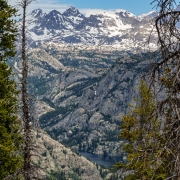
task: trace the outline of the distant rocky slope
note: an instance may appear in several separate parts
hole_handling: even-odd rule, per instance
[[[42,131],[38,131],[37,133],[36,131],[37,136],[36,141],[36,156],[33,157],[33,162],[38,168],[38,176],[41,178],[48,180],[53,180],[51,179],[58,180],[62,179],[71,180],[103,180],[102,176],[107,176],[105,175],[109,173],[109,170],[104,169],[97,165],[92,163],[82,156],[78,155],[74,152],[68,148],[67,148],[58,142],[49,137],[46,133]]]
[[[119,130],[119,126],[121,122],[122,115],[127,112],[129,102],[134,103],[133,98],[136,94],[136,87],[139,81],[139,78],[146,68],[148,63],[146,59],[148,55],[143,53],[135,54],[129,51],[116,51],[112,56],[112,50],[104,49],[103,53],[99,53],[97,49],[90,48],[83,51],[80,48],[73,51],[68,51],[68,47],[63,47],[55,43],[45,43],[38,48],[32,49],[27,54],[29,65],[29,85],[30,93],[37,98],[36,113],[39,118],[39,122],[42,128],[48,132],[53,138],[77,150],[81,150],[98,154],[110,155],[111,156],[116,157],[120,155],[120,148],[123,141],[118,139]],[[19,72],[21,65],[17,55],[15,62],[11,60],[10,64],[15,67],[15,72]]]
[[[29,46],[33,47],[37,47],[41,44],[45,42],[56,42],[62,44],[90,45],[102,46],[106,46],[110,45],[119,49],[124,50],[135,48],[144,48],[144,45],[147,41],[154,24],[152,23],[151,19],[157,15],[157,13],[153,11],[145,15],[136,16],[129,12],[125,10],[120,10],[114,13],[109,13],[105,12],[101,14],[93,14],[87,17],[80,13],[79,10],[73,7],[71,7],[62,14],[56,10],[54,10],[48,13],[43,13],[42,9],[36,9],[30,13],[27,17],[28,21],[27,22],[27,34]],[[150,48],[156,48],[156,35],[154,31],[151,34],[151,39]]]
[[[111,14],[106,13],[93,15],[86,17],[82,14],[75,7],[71,7],[62,14],[58,11],[54,10],[47,14],[40,9],[36,9],[32,13],[28,15],[27,28],[28,49],[27,54],[29,73],[28,78],[29,92],[36,100],[35,114],[39,120],[40,126],[53,138],[62,143],[76,150],[81,150],[98,154],[102,154],[112,156],[117,160],[121,160],[121,148],[123,141],[118,139],[119,127],[121,123],[122,115],[126,113],[128,109],[128,103],[135,103],[132,97],[136,96],[136,87],[142,74],[147,70],[148,60],[148,53],[142,53],[146,48],[146,44],[153,26],[151,19],[157,15],[155,11],[138,17],[124,10]],[[16,57],[8,62],[13,67],[16,74],[20,73],[21,63],[18,52]],[[156,33],[152,31],[149,45],[150,49],[156,49]],[[20,74],[16,76],[17,83],[21,77]],[[56,166],[52,162],[52,167]]]

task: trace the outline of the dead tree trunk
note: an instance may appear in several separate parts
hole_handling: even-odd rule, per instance
[[[30,124],[30,114],[29,99],[28,95],[27,82],[28,66],[26,56],[26,12],[27,6],[33,1],[31,0],[23,0],[21,1],[23,2],[19,3],[23,10],[22,27],[22,45],[21,49],[22,57],[21,55],[22,63],[22,104],[23,122],[23,127],[24,145],[24,165],[23,169],[24,173],[24,179],[27,180],[31,180],[32,173],[31,160],[32,141],[32,132]]]
[[[29,118],[30,120],[29,113],[29,106],[27,90],[27,79],[28,67],[26,59],[26,36],[25,31],[26,25],[25,27],[26,17],[26,10],[27,4],[26,0],[24,0],[23,9],[23,15],[22,34],[22,96],[23,110],[23,114],[24,132],[24,171],[24,179],[26,180],[30,180],[31,164],[31,153],[30,149],[31,145],[31,132],[30,123]]]

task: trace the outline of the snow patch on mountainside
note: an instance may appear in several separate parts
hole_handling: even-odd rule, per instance
[[[34,45],[40,42],[42,43],[47,41],[52,42],[67,44],[86,45],[116,46],[123,49],[131,49],[139,46],[144,49],[143,43],[144,44],[147,38],[146,38],[152,29],[152,25],[150,20],[158,14],[154,11],[137,17],[133,14],[125,10],[120,9],[115,12],[108,12],[106,11],[99,14],[99,13],[94,14],[87,17],[80,13],[79,10],[73,7],[71,7],[62,14],[56,10],[51,11],[47,14],[42,11],[41,9],[37,9],[31,12],[27,17],[28,20],[27,23],[28,30],[27,31],[29,43]],[[156,42],[155,39],[152,43],[152,47],[156,47]],[[152,32],[153,37],[156,33]],[[20,20],[19,26],[21,22]]]
[[[158,12],[156,11],[151,11],[151,12],[144,14],[143,14],[137,17],[141,20],[142,20],[142,19],[147,17],[151,18],[155,18],[158,14]]]
[[[52,35],[46,28],[43,30],[43,35],[38,35],[31,31],[29,32],[30,34],[30,36],[34,41],[45,40],[49,39],[53,37],[53,33]]]

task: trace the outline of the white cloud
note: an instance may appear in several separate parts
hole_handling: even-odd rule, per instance
[[[42,9],[45,14],[45,12],[47,13],[54,9],[62,13],[71,6],[75,6],[72,4],[59,4],[58,1],[54,0],[38,0],[36,1],[38,2],[34,1],[29,5],[27,9],[27,13],[29,13],[33,10],[38,8]],[[110,10],[98,9],[83,8],[78,10],[83,14],[88,17],[89,16],[92,14],[102,14],[106,13],[113,14],[118,11],[120,10],[116,9],[108,9]],[[11,0],[9,0],[9,4],[14,5],[12,6],[17,5],[16,0]],[[17,1],[21,1],[19,0],[17,0]],[[20,12],[21,14],[21,9]]]
[[[110,10],[96,9],[79,9],[79,11],[83,14],[88,17],[89,16],[92,14],[95,15],[96,14],[100,14],[109,13],[109,14],[113,13],[114,15],[115,11],[116,10]]]
[[[79,9],[80,12],[84,14],[84,15],[88,17],[92,14],[94,15],[99,14],[106,14],[104,13],[113,15],[117,12],[125,12],[128,10],[120,9],[111,9],[107,10],[101,9]],[[136,16],[135,15],[131,13],[132,16]]]
[[[43,10],[43,12],[50,12],[50,11],[55,9],[56,10],[62,13],[63,12],[71,6],[71,4],[60,4],[56,3],[59,1],[53,0],[39,0],[37,1],[33,1],[27,8],[27,13],[29,13],[33,10],[39,8]],[[15,6],[19,9],[19,10],[21,14],[21,8],[16,4],[21,1],[19,0],[10,0],[8,1],[10,5]]]

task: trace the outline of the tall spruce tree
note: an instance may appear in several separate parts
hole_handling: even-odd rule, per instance
[[[0,60],[4,59],[9,56],[11,57],[15,55],[15,46],[14,42],[16,41],[17,31],[16,24],[15,26],[16,21],[12,18],[17,16],[17,10],[9,5],[8,4],[6,0],[0,0],[0,54],[1,58]]]
[[[21,150],[22,143],[22,137],[20,133],[20,122],[16,114],[17,108],[17,97],[18,91],[16,90],[16,86],[13,80],[10,78],[12,74],[11,68],[4,62],[0,62],[0,179],[3,179],[8,176],[13,174],[22,167],[22,148]]]
[[[127,170],[133,170],[126,178],[128,180],[132,180],[139,179],[143,180],[156,179],[156,180],[165,179],[166,175],[166,170],[164,167],[164,162],[161,158],[161,150],[163,143],[161,139],[160,128],[160,122],[157,117],[154,113],[155,108],[155,104],[154,97],[152,93],[149,89],[145,81],[141,80],[139,88],[139,96],[136,100],[137,105],[134,108],[132,105],[132,109],[127,115],[123,116],[121,128],[121,132],[119,136],[125,140],[124,150],[127,154],[128,158],[128,162],[125,164],[117,163],[115,166],[119,168],[123,167]]]
[[[12,18],[16,16],[17,10],[8,5],[7,0],[0,0],[0,179],[4,179],[8,177],[13,176],[14,177],[10,179],[17,179],[18,173],[22,167],[23,162],[22,161],[22,137],[20,133],[20,122],[17,116],[17,100],[18,92],[16,89],[16,85],[12,78],[12,70],[6,63],[6,58],[15,56],[15,47],[14,43],[16,39],[17,31],[15,24],[15,22]]]

